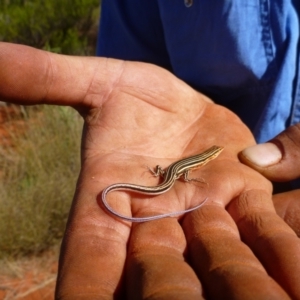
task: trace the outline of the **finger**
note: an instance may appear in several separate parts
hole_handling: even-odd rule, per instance
[[[57,282],[56,299],[64,300],[83,299],[112,299],[119,296],[122,299],[123,292],[120,284],[123,274],[126,257],[126,247],[130,231],[128,224],[117,222],[99,208],[95,199],[96,192],[99,192],[99,183],[90,180],[80,185],[80,191],[76,196],[71,211],[62,245]]]
[[[300,190],[294,190],[289,192],[276,194],[277,195],[273,195],[273,201],[277,214],[294,230],[298,237],[300,237],[300,200],[299,202],[300,196]]]
[[[234,222],[227,212],[222,207],[214,205],[207,205],[186,216],[183,223],[183,228],[186,235],[191,262],[199,277],[204,286],[206,292],[209,299],[290,299],[279,285],[273,280],[268,275],[258,260],[247,246],[241,242],[238,231]]]
[[[255,169],[271,180],[276,181],[287,181],[298,178],[300,175],[300,123],[290,127],[273,139],[268,143],[253,146],[246,149],[240,153],[240,160],[244,163]]]
[[[186,241],[181,227],[175,218],[168,218],[166,219],[137,224],[133,227],[128,249],[128,258],[126,268],[126,285],[128,293],[128,299],[202,299],[202,290],[200,282],[194,272],[184,259],[183,253],[186,247]]]
[[[269,275],[275,279],[293,299],[300,299],[300,284],[299,280],[300,266],[300,242],[293,230],[276,214],[270,196],[264,192],[252,190],[244,193],[231,203],[228,209],[237,224],[243,240],[247,243],[252,250],[266,269]]]
[[[108,60],[104,58],[80,57],[61,55],[56,54],[32,48],[27,46],[4,43],[0,43],[0,95],[2,100],[22,104],[39,104],[44,103],[49,104],[68,105],[75,106],[80,105],[84,102],[90,104],[103,100],[110,90],[114,82],[120,75],[122,68],[122,62],[117,60]],[[102,97],[98,97],[96,101],[93,97],[94,88]]]

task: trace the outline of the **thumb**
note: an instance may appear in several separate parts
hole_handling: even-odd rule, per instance
[[[77,107],[81,105],[98,107],[105,98],[110,92],[114,86],[123,70],[123,61],[96,57],[80,57],[61,55],[48,52],[32,48],[27,46],[0,42],[0,97],[2,101],[26,105],[41,104],[66,105]]]
[[[300,123],[290,127],[268,142],[250,147],[243,150],[239,155],[240,161],[256,170],[272,181],[289,181],[300,177]]]

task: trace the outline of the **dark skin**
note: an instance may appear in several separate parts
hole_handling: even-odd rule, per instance
[[[272,184],[257,172],[239,162],[238,153],[243,149],[256,143],[245,125],[231,112],[213,102],[178,79],[170,73],[154,65],[101,58],[70,57],[52,54],[23,46],[0,43],[0,97],[8,102],[29,105],[36,105],[41,103],[72,106],[80,112],[85,121],[82,145],[82,166],[61,250],[56,293],[56,299],[107,299],[128,297],[128,299],[200,299],[204,297],[214,299],[300,299],[300,287],[298,276],[300,269],[300,243],[295,233],[276,213],[272,200]],[[146,166],[154,167],[158,164],[164,167],[181,158],[201,152],[215,144],[226,148],[217,159],[189,175],[202,181],[188,183],[179,180],[169,192],[155,197],[149,197],[122,191],[109,194],[109,204],[120,213],[135,217],[142,217],[182,210],[195,206],[208,197],[208,201],[198,210],[180,217],[135,224],[116,219],[104,210],[100,202],[101,191],[111,183],[124,182],[155,186],[159,181],[148,173]]]
[[[253,153],[254,147],[252,147],[240,153],[240,160],[247,165],[261,173],[267,178],[275,182],[287,183],[300,178],[300,123],[295,125],[288,128],[269,142],[255,147],[256,151]],[[300,238],[300,204],[299,200],[300,194],[300,189],[295,189],[296,183],[294,183],[291,187],[289,191],[282,193],[274,194],[273,199],[274,205],[278,215],[282,217],[285,221],[297,234]],[[260,164],[251,160],[253,158],[257,159],[258,155],[260,155]],[[261,159],[268,156],[269,160]],[[272,156],[272,163],[268,162]],[[251,158],[249,157],[249,151],[251,151]],[[260,152],[256,152],[258,148]]]

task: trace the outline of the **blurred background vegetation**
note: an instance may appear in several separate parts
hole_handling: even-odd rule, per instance
[[[99,0],[0,0],[0,40],[10,42],[24,44],[38,48],[60,53],[76,55],[94,55],[99,15]]]
[[[6,138],[1,140],[1,132],[0,136],[0,258],[10,256],[14,257],[29,254],[36,254],[60,243],[64,230],[80,167],[80,137],[82,125],[81,117],[74,111],[68,107],[44,106],[35,110],[34,108],[18,111],[14,108],[16,112],[11,119],[2,126],[6,133]]]
[[[39,253],[60,243],[64,230],[80,167],[80,140],[83,121],[73,109],[66,107],[42,106],[34,107],[12,106],[0,106],[0,259]],[[100,10],[100,0],[0,0],[0,41],[24,44],[53,52],[74,55],[94,55]]]

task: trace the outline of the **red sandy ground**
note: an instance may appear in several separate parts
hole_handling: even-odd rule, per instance
[[[56,281],[58,263],[57,260],[57,252],[50,251],[38,257],[24,258],[8,263],[6,261],[5,265],[0,272],[0,299],[3,300],[19,299],[28,300],[54,300],[55,281]]]
[[[0,106],[0,140],[1,146],[7,147],[8,146],[12,146],[11,133],[17,134],[21,134],[26,129],[26,125],[23,120],[22,114],[19,106],[11,105],[9,106]]]
[[[32,300],[53,300],[54,296],[55,282],[57,274],[58,258],[58,251],[49,251],[37,257],[30,257],[8,262],[0,262],[0,300],[11,300],[15,299]],[[4,107],[0,106],[0,142],[3,147],[12,146],[9,132],[19,133],[24,130],[24,123],[22,120],[19,108],[15,106]]]

